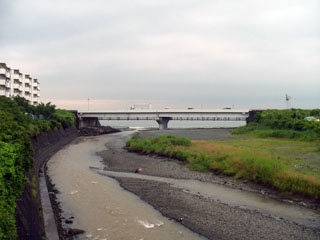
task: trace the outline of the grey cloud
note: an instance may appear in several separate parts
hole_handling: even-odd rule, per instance
[[[303,2],[298,0],[263,1],[255,0],[234,1],[156,0],[125,0],[121,1],[83,0],[79,1],[45,0],[11,1],[1,1],[0,15],[3,28],[0,34],[0,50],[3,60],[37,76],[41,80],[43,96],[61,98],[82,98],[92,96],[99,98],[157,100],[169,100],[173,102],[235,102],[249,105],[254,102],[278,106],[285,93],[293,93],[304,107],[315,107],[320,100],[320,54],[319,1],[313,0]],[[69,88],[76,88],[77,92],[70,92]]]

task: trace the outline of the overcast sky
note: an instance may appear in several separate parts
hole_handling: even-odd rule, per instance
[[[292,95],[291,106],[303,108],[320,108],[320,0],[112,0],[0,0],[0,61],[38,78],[41,86],[41,100],[45,102],[50,101],[60,107],[83,109],[87,108],[87,99],[90,98],[90,109],[128,108],[133,103],[152,103],[154,107],[198,107],[209,108],[234,106],[240,108],[285,108],[285,93]]]

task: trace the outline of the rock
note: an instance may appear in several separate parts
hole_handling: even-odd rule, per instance
[[[182,222],[183,220],[183,218],[181,217],[176,219],[174,219],[178,222]]]
[[[308,205],[306,203],[302,202],[299,203],[299,204],[306,207]]]
[[[78,234],[83,234],[85,231],[81,229],[69,229],[68,231],[68,235],[71,236],[80,235]]]
[[[99,135],[112,133],[119,132],[121,131],[117,129],[116,129],[106,126],[101,126],[99,127],[90,127],[80,128],[79,132],[80,136],[95,136]]]

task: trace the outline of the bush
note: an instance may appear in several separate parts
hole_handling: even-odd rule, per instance
[[[75,116],[70,112],[65,110],[59,109],[58,108],[52,116],[53,119],[61,123],[61,124],[63,128],[67,128],[73,125],[75,125]]]
[[[37,126],[40,131],[40,133],[49,132],[47,131],[51,130],[51,126],[50,121],[46,120],[37,120],[36,122],[35,120],[35,125]]]
[[[54,130],[57,130],[62,128],[62,126],[61,122],[60,122],[56,120],[50,120],[50,128]]]
[[[29,138],[28,126],[33,120],[23,113],[17,103],[5,97],[0,97],[0,239],[16,239],[15,215],[14,217],[16,205],[16,197],[20,195],[25,183],[24,173],[32,166],[33,160],[33,155]]]
[[[50,103],[33,106],[29,104],[24,98],[16,97],[12,100],[6,97],[0,96],[0,239],[16,239],[17,236],[15,222],[15,217],[16,199],[21,193],[26,181],[24,174],[33,166],[33,153],[30,141],[30,137],[35,136],[53,129],[58,129],[63,126],[68,127],[75,123],[75,119],[74,115],[64,110],[55,109],[55,106]],[[36,120],[39,116],[43,116],[43,120]]]
[[[260,137],[264,137],[287,138],[301,140],[311,141],[320,139],[320,121],[309,121],[305,119],[307,116],[311,116],[320,117],[320,109],[307,110],[297,109],[292,109],[290,110],[266,110],[262,112],[258,112],[254,117],[252,122],[243,127],[241,127],[233,131],[233,134],[247,134],[249,133],[257,135]]]

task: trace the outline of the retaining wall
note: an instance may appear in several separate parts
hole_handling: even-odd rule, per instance
[[[31,139],[31,141],[34,153],[34,162],[33,167],[26,175],[28,178],[30,183],[26,184],[22,194],[17,200],[16,216],[16,220],[19,238],[20,239],[27,239],[40,240],[44,239],[45,234],[40,197],[39,186],[39,171],[41,171],[41,166],[47,161],[59,150],[76,138],[78,134],[76,127],[71,127],[64,130],[62,129],[45,133],[37,137]]]

